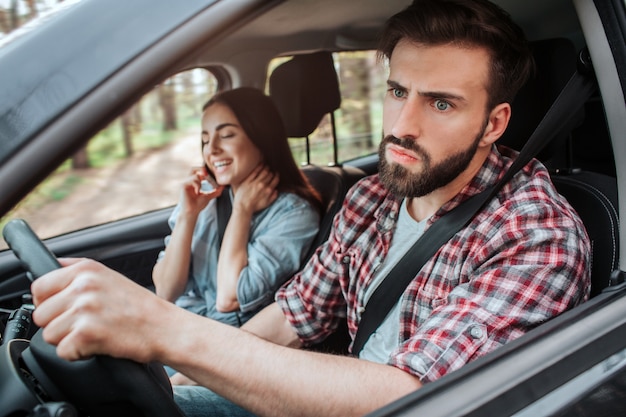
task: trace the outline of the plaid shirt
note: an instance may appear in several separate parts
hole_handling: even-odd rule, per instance
[[[534,159],[519,172],[473,220],[467,227],[461,230],[428,261],[407,288],[401,298],[400,329],[397,348],[390,356],[388,364],[417,376],[424,382],[432,381],[497,348],[588,298],[590,287],[590,241],[581,221],[573,209],[555,189],[544,166]],[[275,298],[304,345],[319,342],[332,333],[342,318],[347,318],[350,336],[354,339],[363,309],[364,294],[377,268],[387,254],[398,216],[401,200],[389,193],[375,175],[363,179],[350,190],[339,213],[335,216],[333,230],[327,242],[319,248],[303,270],[278,292]],[[517,153],[505,147],[494,148],[477,175],[458,195],[443,206],[428,221],[428,226],[463,201],[497,181]]]

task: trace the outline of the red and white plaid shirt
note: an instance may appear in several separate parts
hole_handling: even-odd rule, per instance
[[[497,348],[588,298],[590,289],[590,242],[581,220],[570,205],[556,191],[544,166],[534,159],[510,181],[467,227],[460,231],[427,262],[402,295],[400,310],[400,331],[397,348],[390,356],[388,364],[417,376],[424,382],[432,381]],[[386,191],[376,175],[363,179],[350,190],[337,216],[327,243],[321,246],[302,271],[278,292],[276,298],[285,315],[305,345],[320,342],[332,333],[342,318],[347,318],[350,335],[354,339],[362,312],[364,296],[377,268],[386,256],[397,221],[401,200]],[[444,205],[428,222],[428,226],[463,201],[497,181],[517,153],[504,147],[494,148],[478,175],[453,199]]]

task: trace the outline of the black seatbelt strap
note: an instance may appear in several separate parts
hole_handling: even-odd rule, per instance
[[[225,187],[223,191],[216,201],[217,216],[218,226],[218,242],[221,248],[221,245],[225,231],[227,225],[232,211],[232,206],[230,192],[230,187]]]
[[[571,128],[574,117],[596,89],[595,78],[587,71],[579,70],[573,75],[554,102],[510,167],[496,184],[471,197],[436,221],[416,242],[389,273],[376,289],[368,301],[361,318],[352,349],[353,355],[358,355],[372,333],[378,328],[394,305],[399,301],[402,294],[424,265],[436,252],[460,230],[467,225],[481,208],[497,194],[502,187],[507,182],[536,155],[558,134],[567,128]]]

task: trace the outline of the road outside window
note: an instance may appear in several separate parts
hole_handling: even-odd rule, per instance
[[[171,206],[177,202],[180,185],[192,166],[201,166],[199,121],[201,116],[201,107],[217,90],[217,80],[208,70],[194,69],[176,75],[164,81],[90,140],[86,146],[65,162],[12,211],[0,221],[0,229],[9,219],[24,218],[41,238],[46,238]],[[1,240],[0,248],[5,249],[7,245]]]

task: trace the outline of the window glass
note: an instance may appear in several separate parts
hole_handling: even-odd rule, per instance
[[[203,104],[217,91],[217,80],[209,70],[193,69],[176,75],[166,80],[144,96],[134,105],[91,139],[86,146],[65,162],[33,191],[22,202],[0,221],[0,229],[9,219],[24,218],[41,238],[45,238],[170,206],[176,203],[180,190],[180,185],[193,166],[202,166],[200,142],[200,122]],[[6,244],[1,240],[0,247],[7,248]]]
[[[337,71],[342,99],[341,107],[335,113],[335,126],[338,151],[337,161],[341,163],[357,157],[375,153],[382,137],[382,104],[386,88],[387,72],[386,66],[378,61],[376,51],[341,52],[333,54],[335,65]],[[318,127],[310,136],[310,163],[324,165],[334,162],[332,140],[332,128],[331,117],[328,115],[323,118]],[[296,161],[306,164],[306,142],[301,138],[290,138],[290,144]],[[269,67],[271,71],[290,58],[281,57],[273,60]]]

